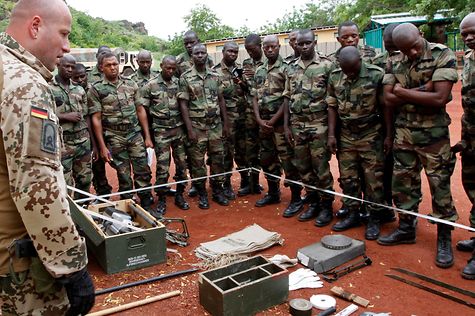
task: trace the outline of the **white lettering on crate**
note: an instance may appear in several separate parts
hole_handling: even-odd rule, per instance
[[[143,254],[143,255],[131,257],[128,258],[128,263],[126,266],[128,267],[137,265],[146,263],[150,261],[150,260],[147,256],[147,254]]]

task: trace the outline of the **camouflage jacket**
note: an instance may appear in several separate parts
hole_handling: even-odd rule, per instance
[[[362,58],[362,60],[366,62],[371,63],[373,58],[376,56],[376,52],[373,47],[366,45],[362,45],[364,46],[358,46],[358,49]],[[342,47],[340,47],[337,51],[328,55],[327,58],[331,60],[332,61],[334,65],[334,69],[339,68],[339,64],[338,57]]]
[[[462,105],[464,112],[462,119],[462,128],[472,128],[470,134],[475,134],[475,59],[474,50],[467,50],[464,56],[464,66],[462,74]]]
[[[233,80],[235,76],[231,73],[232,69],[229,69],[224,63],[224,61],[222,61],[213,67],[213,70],[219,74],[221,79],[223,92],[223,96],[226,102],[226,108],[234,112],[236,111],[241,112],[245,109],[246,104],[245,93],[241,86],[239,84],[235,84]],[[233,67],[241,68],[240,64],[236,63]]]
[[[266,116],[275,114],[282,105],[284,98],[284,94],[286,78],[286,72],[288,65],[284,63],[282,57],[279,56],[275,63],[273,65],[269,66],[267,59],[263,65],[257,68],[254,78],[255,85],[252,91],[252,96],[257,96],[260,114],[266,119]]]
[[[153,124],[153,128],[174,128],[183,125],[183,121],[177,98],[179,79],[173,76],[169,83],[163,79],[161,74],[159,74],[149,81],[142,87],[139,90],[139,96],[138,103],[149,109],[149,112],[152,118]]]
[[[325,100],[328,80],[331,71],[332,63],[325,57],[316,54],[313,60],[306,67],[303,61],[299,58],[289,65],[286,72],[286,83],[284,96],[290,99],[289,104],[290,118],[292,122],[308,122],[309,118],[309,114],[313,113],[318,114],[326,121],[327,115],[327,104]]]
[[[295,54],[293,53],[289,55],[284,58],[284,62],[288,64],[291,64],[292,63],[300,57],[295,57]]]
[[[78,122],[62,122],[61,124],[64,140],[70,143],[76,144],[81,143],[90,138],[87,132],[87,127],[86,118],[89,113],[89,109],[87,105],[87,98],[86,93],[82,87],[71,83],[69,86],[69,91],[64,88],[58,81],[56,75],[50,84],[56,104],[56,113],[59,114],[74,112],[78,112],[82,113],[82,120]],[[67,136],[73,136],[71,137],[65,137]]]
[[[392,59],[397,58],[398,55],[403,54],[399,51],[395,51],[391,53],[387,51],[386,51],[376,55],[375,57],[371,59],[371,63],[381,68],[387,72],[388,72],[387,63],[388,65],[388,59]]]
[[[182,75],[179,80],[179,92],[176,98],[188,101],[188,107],[189,115],[193,127],[205,130],[210,128],[210,125],[219,124],[221,120],[220,115],[220,108],[218,102],[218,97],[219,93],[222,93],[222,85],[220,77],[215,71],[207,67],[205,73],[199,73],[194,66]]]
[[[0,53],[3,70],[0,75],[4,77],[4,83],[0,96],[0,128],[2,137],[0,137],[0,179],[4,189],[0,190],[0,222],[2,226],[0,230],[0,275],[7,275],[9,258],[7,248],[14,240],[29,236],[32,240],[42,263],[52,276],[57,277],[73,273],[87,266],[87,255],[84,239],[79,235],[71,218],[67,197],[67,191],[60,159],[60,151],[61,145],[58,119],[55,113],[55,103],[47,82],[53,75],[31,54],[22,47],[11,37],[3,33],[0,37]],[[22,271],[29,268],[28,258],[19,259],[13,258],[14,271]]]
[[[342,132],[349,129],[351,133],[359,133],[368,132],[375,129],[381,121],[378,100],[378,94],[381,89],[384,72],[381,68],[362,61],[362,65],[357,79],[351,80],[346,76],[340,68],[332,71],[328,81],[328,94],[326,99],[328,106],[336,109],[340,119],[342,128]]]
[[[388,85],[394,85],[399,82],[403,88],[411,89],[422,86],[429,81],[446,81],[457,82],[458,78],[455,55],[451,50],[442,44],[430,43],[425,40],[423,54],[416,62],[411,62],[405,55],[401,54],[393,59],[389,60],[388,67],[388,71],[383,80],[383,84]],[[419,106],[415,104],[404,104],[398,108],[398,112],[395,123],[396,126],[414,128],[425,128],[447,126],[450,124],[450,118],[446,111],[445,107],[440,108],[432,107]]]
[[[252,90],[253,89],[255,84],[254,81],[254,76],[250,77],[245,77],[247,76],[243,75],[243,80],[247,87],[246,96],[247,102],[251,111],[253,111],[252,108],[252,98],[251,94]],[[244,59],[242,65],[243,69],[251,69],[255,72],[259,66],[263,65],[264,61],[265,61],[265,57],[263,56],[260,61],[256,61],[251,58]]]
[[[148,76],[146,76],[138,69],[137,68],[136,72],[129,77],[131,79],[137,84],[139,88],[143,87],[149,80],[157,76],[158,74],[158,72],[153,70],[150,70],[150,72]]]
[[[185,52],[180,54],[176,57],[176,62],[177,68],[176,73],[177,71],[177,76],[179,77],[184,73],[189,70],[193,67],[193,62],[191,58],[188,54],[189,53]],[[214,64],[211,58],[208,55],[207,63],[207,67],[212,68]]]
[[[103,73],[98,70],[97,65],[87,73],[88,79],[88,83],[91,84],[92,84],[103,79]]]
[[[130,79],[119,77],[118,82],[114,84],[105,79],[96,82],[92,85],[87,94],[90,111],[91,114],[98,112],[101,112],[102,120],[102,124],[105,129],[115,126],[120,125],[130,124],[130,131],[139,131],[140,127],[138,123],[138,119],[136,111],[136,104],[138,104],[138,87],[136,83]]]

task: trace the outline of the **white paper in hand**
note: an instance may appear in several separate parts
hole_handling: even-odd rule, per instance
[[[147,148],[147,163],[149,167],[151,167],[154,160],[154,157],[155,153],[153,148]]]

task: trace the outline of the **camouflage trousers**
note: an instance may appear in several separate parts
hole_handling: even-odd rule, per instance
[[[176,181],[187,180],[186,171],[187,166],[185,148],[186,137],[183,126],[174,128],[155,128],[153,133],[154,137],[154,146],[156,157],[156,185],[166,184],[169,177],[170,161],[172,156],[175,166],[175,174],[174,178]],[[162,193],[169,188],[164,187],[160,187],[155,189],[157,193]]]
[[[197,142],[190,142],[188,149],[189,159],[191,163],[191,175],[193,179],[207,176],[207,168],[205,162],[205,156],[207,153],[210,167],[210,174],[219,174],[224,172],[224,163],[223,159],[224,155],[224,146],[222,138],[222,128],[221,123],[210,126],[210,128],[205,130],[196,128],[193,128],[197,135]],[[221,187],[224,181],[224,177],[222,176],[212,178],[212,182],[217,186]],[[205,185],[206,179],[195,180],[197,186]]]
[[[22,274],[26,276],[25,280],[20,286],[14,283],[9,275],[0,277],[1,287],[0,301],[2,316],[19,315],[31,315],[35,316],[52,315],[65,315],[69,307],[69,302],[64,288],[62,288],[57,292],[52,294],[38,293],[35,289],[34,283],[29,270],[18,273],[22,278]]]
[[[465,191],[469,199],[472,204],[470,215],[470,225],[475,228],[475,133],[468,133],[466,124],[462,123],[462,139],[466,141],[468,147],[461,153],[462,171],[462,183]],[[472,126],[472,130],[475,130],[475,126]]]
[[[129,132],[123,133],[106,130],[104,135],[106,144],[109,149],[112,158],[111,165],[117,172],[120,192],[130,190],[134,188],[138,189],[150,186],[151,176],[151,171],[147,163],[147,158],[146,149],[142,135],[139,131]],[[152,193],[147,190],[143,191],[138,191],[137,194],[141,199],[149,197]],[[121,199],[131,198],[133,194],[121,194]],[[131,165],[134,175],[132,184]]]
[[[260,168],[260,159],[259,155],[260,151],[259,132],[259,127],[256,121],[254,113],[252,109],[246,109],[245,115],[245,119],[244,126],[245,130],[243,134],[245,143],[245,166],[248,167]]]
[[[230,136],[224,140],[224,171],[233,171],[234,161],[236,164],[238,169],[246,168],[246,155],[245,157],[246,150],[245,127],[245,123],[243,115],[237,112],[231,110],[227,112],[230,128]]]
[[[260,144],[260,160],[261,166],[264,172],[280,177],[283,169],[286,177],[286,179],[297,181],[300,179],[298,171],[292,162],[294,158],[294,149],[286,142],[283,126],[276,126],[273,133],[264,133],[261,129],[259,134]],[[277,182],[280,180],[265,174],[267,182]],[[289,186],[286,182],[284,185]]]
[[[293,163],[298,171],[303,183],[309,185],[326,190],[333,190],[333,177],[331,173],[329,163],[331,156],[327,146],[327,142],[328,128],[326,123],[319,124],[319,126],[310,126],[298,123],[296,124],[292,123],[292,131],[294,138],[294,147],[293,145],[294,154]],[[306,187],[307,193],[314,192],[319,196],[320,201],[329,201],[333,202],[335,196],[321,193],[310,188]]]
[[[91,147],[90,140],[87,139],[83,142],[78,144],[74,144],[67,142],[64,143],[62,154],[61,163],[62,163],[65,180],[68,185],[84,191],[89,192],[91,184],[92,170]],[[76,192],[74,194],[74,199],[78,199],[88,197]]]
[[[105,162],[100,158],[96,159],[98,160],[92,162],[92,183],[95,190],[98,195],[106,195],[111,193],[112,189],[113,188],[109,185],[106,173],[106,169]]]
[[[422,197],[421,188],[421,172],[423,167],[429,183],[432,200],[432,209],[431,216],[452,221],[458,220],[458,216],[454,206],[450,188],[450,177],[452,172],[449,167],[450,161],[450,140],[448,127],[438,127],[419,129],[411,129],[403,127],[396,127],[396,131],[393,150],[394,156],[393,189],[393,199],[396,207],[407,210],[418,212],[418,207]],[[399,214],[400,219],[412,219],[411,215]]]
[[[383,178],[384,166],[383,137],[379,126],[372,129],[357,137],[349,137],[343,130],[340,134],[339,139],[339,145],[337,154],[340,176],[339,181],[343,194],[361,199],[364,191],[364,199],[375,203],[384,204]],[[361,202],[353,199],[343,198],[343,203],[351,211],[356,211],[361,207]],[[367,209],[373,212],[381,211],[381,208],[367,203]]]

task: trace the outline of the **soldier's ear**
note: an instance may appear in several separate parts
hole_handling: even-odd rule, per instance
[[[34,39],[37,39],[40,28],[42,24],[42,20],[41,17],[37,16],[34,16],[31,20],[29,27],[29,32],[30,36]]]

